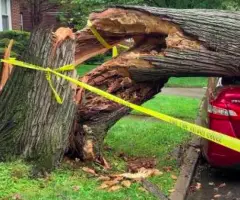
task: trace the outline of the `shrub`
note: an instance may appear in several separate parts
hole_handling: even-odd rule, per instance
[[[13,39],[14,41],[12,52],[11,56],[17,57],[21,55],[25,50],[28,45],[29,37],[30,37],[30,33],[21,31],[2,31],[4,32],[0,32],[0,57],[3,57],[4,53],[4,48],[8,46],[10,40]]]

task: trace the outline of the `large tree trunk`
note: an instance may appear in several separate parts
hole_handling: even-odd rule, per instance
[[[170,76],[240,76],[240,14],[236,12],[209,10],[184,10],[130,6],[131,7],[116,7],[107,9],[101,12],[92,13],[89,18],[93,25],[104,39],[111,45],[116,45],[126,39],[133,39],[134,43],[129,50],[99,67],[91,72],[82,80],[107,91],[129,101],[140,104],[150,98],[159,91]],[[75,127],[75,131],[70,138],[70,149],[74,156],[79,156],[85,159],[100,159],[103,140],[108,129],[119,119],[124,115],[128,113],[129,110],[117,104],[87,92],[85,93],[80,89],[77,96],[80,102],[78,110],[78,119]],[[76,62],[78,64],[98,54],[108,51],[96,38],[88,27],[77,33]]]
[[[13,156],[17,156],[33,162],[36,166],[37,172],[40,170],[50,170],[58,165],[59,162],[62,158],[67,145],[68,137],[76,110],[76,106],[73,102],[73,94],[69,82],[52,76],[53,84],[64,101],[62,105],[58,104],[55,99],[49,85],[43,72],[16,67],[0,96],[0,159],[3,160]],[[32,34],[29,47],[23,57],[23,61],[45,67],[56,68],[74,62],[75,45],[72,40],[65,41],[57,50],[55,55],[53,55],[52,48],[52,34],[51,30],[36,29]],[[73,76],[72,71],[67,74]]]
[[[124,55],[120,56],[119,67],[123,65],[127,66],[132,77],[137,80],[148,80],[157,79],[167,76],[240,76],[240,16],[239,12],[234,12],[215,10],[201,10],[195,9],[187,10],[144,7],[136,7],[124,7],[110,8],[102,12],[96,13],[92,13],[89,18],[93,25],[107,42],[113,45],[127,38],[133,38],[135,41],[135,47],[140,43],[149,44],[150,38],[155,45],[155,49],[139,52],[134,47],[128,51],[128,56]],[[78,37],[78,43],[76,52],[77,58],[77,62],[81,62],[87,58],[107,50],[97,40],[88,28],[84,28],[80,33]],[[134,62],[135,59],[141,60],[138,63]],[[148,69],[145,68],[147,63]]]

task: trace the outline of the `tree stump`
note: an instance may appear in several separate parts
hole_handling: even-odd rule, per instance
[[[0,159],[3,160],[13,157],[19,157],[32,162],[36,167],[36,174],[41,170],[50,170],[57,166],[63,157],[66,148],[68,144],[68,138],[72,125],[76,110],[76,106],[73,100],[73,92],[69,82],[58,78],[52,75],[52,81],[57,91],[64,100],[62,105],[58,104],[55,99],[48,83],[46,79],[46,75],[42,72],[18,67],[15,67],[13,72],[2,92],[0,96]],[[52,35],[52,30],[45,30],[38,28],[32,33],[29,46],[22,59],[23,61],[45,67],[56,68],[74,62],[75,46],[75,42],[69,39],[63,42],[61,46],[56,51],[54,57],[52,51],[53,46]],[[66,73],[71,76],[75,76],[73,72]]]

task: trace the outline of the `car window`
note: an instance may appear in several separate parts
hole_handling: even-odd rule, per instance
[[[223,86],[232,85],[240,85],[240,77],[222,77],[222,81],[221,82]]]

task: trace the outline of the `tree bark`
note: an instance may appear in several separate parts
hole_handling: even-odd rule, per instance
[[[50,170],[57,166],[61,160],[65,151],[75,112],[76,112],[76,106],[73,101],[73,93],[69,82],[52,76],[53,84],[64,101],[62,105],[57,103],[53,95],[44,73],[33,70],[15,67],[10,79],[9,79],[0,96],[0,159],[3,160],[16,156],[33,162],[36,167],[36,173],[40,170]],[[64,65],[73,63],[74,59],[74,40],[67,40],[58,48],[53,58],[52,51],[52,34],[51,30],[36,29],[31,36],[29,47],[23,57],[23,61],[45,67],[57,68]],[[73,72],[68,72],[68,75],[73,76]]]

